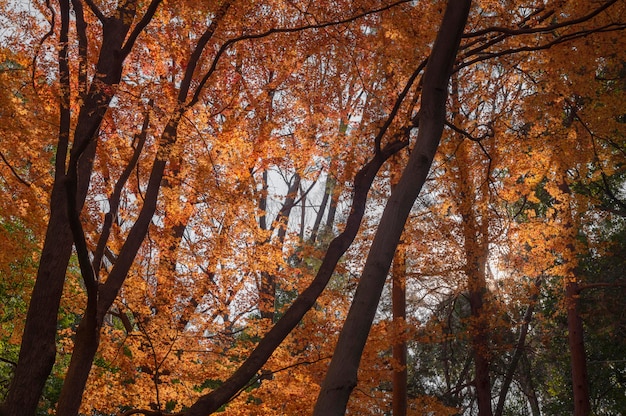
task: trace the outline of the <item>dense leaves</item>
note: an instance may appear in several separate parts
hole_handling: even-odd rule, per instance
[[[0,387],[5,413],[157,414],[218,409],[226,414],[311,414],[348,313],[374,240],[393,227],[377,227],[403,173],[424,149],[415,143],[428,127],[431,52],[445,11],[446,2],[366,0],[323,2],[295,1],[0,1],[0,346]],[[347,409],[352,414],[389,414],[393,406],[393,374],[403,370],[391,348],[406,341],[407,414],[611,414],[624,410],[624,302],[626,127],[624,90],[626,85],[626,9],[622,1],[476,1],[472,3],[451,73],[442,139],[420,195],[413,202],[402,235],[400,278],[406,298],[406,317],[394,320],[390,278],[377,305],[367,309],[374,317]],[[395,251],[395,242],[372,252]],[[582,351],[584,369],[574,357]]]

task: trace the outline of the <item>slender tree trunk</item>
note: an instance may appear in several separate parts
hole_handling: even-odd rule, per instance
[[[406,313],[406,274],[407,270],[406,257],[406,246],[402,237],[393,260],[392,271],[392,320],[393,318],[392,351],[393,370],[392,379],[392,414],[395,416],[406,416],[408,404],[407,389],[407,344],[405,335]],[[399,180],[402,171],[401,166],[401,159],[399,155],[391,159],[390,175],[391,191],[393,192]]]
[[[583,333],[583,324],[579,313],[578,302],[579,291],[578,284],[574,276],[566,284],[567,324],[568,322],[568,340],[571,358],[571,369],[573,389],[574,409],[574,416],[589,416],[591,413],[591,407],[589,397],[589,392],[586,357]]]
[[[309,240],[310,244],[315,244],[317,240],[321,224],[330,195],[332,191],[331,186],[331,179],[328,175],[325,182],[324,194],[312,228]],[[331,167],[331,171],[329,173],[333,171]],[[332,167],[332,162],[330,166]]]
[[[185,416],[203,416],[215,412],[242,389],[262,367],[270,357],[274,351],[301,320],[304,315],[313,305],[328,283],[339,260],[352,243],[357,233],[364,214],[368,192],[377,173],[384,162],[392,155],[406,146],[407,142],[397,142],[389,145],[373,157],[356,175],[354,181],[354,192],[350,214],[347,219],[344,231],[331,241],[318,271],[313,281],[296,299],[283,315],[263,338],[240,367],[219,387],[210,393],[201,397],[185,414]]]
[[[263,271],[261,274],[261,283],[258,289],[259,293],[259,309],[261,317],[269,320],[274,321],[276,309],[276,290],[277,288],[276,275],[270,271]],[[269,228],[274,230],[274,227],[278,227],[277,237],[279,245],[282,247],[285,239],[289,220],[291,213],[296,201],[296,197],[300,186],[301,180],[300,174],[296,173],[293,178],[293,182],[290,185],[284,202],[275,220],[275,224]]]
[[[343,328],[313,413],[318,416],[344,415],[350,394],[356,385],[357,373],[363,349],[369,332],[392,259],[409,213],[425,181],[439,144],[445,121],[447,92],[450,76],[470,8],[471,0],[450,0],[447,7],[424,74],[418,136],[407,165],[396,188],[392,193],[382,215],[381,220],[368,255],[354,299]]]
[[[495,416],[502,416],[507,395],[515,373],[519,363],[524,354],[524,350],[529,326],[539,294],[539,288],[541,284],[542,278],[540,275],[535,281],[536,292],[534,292],[530,299],[530,303],[528,306],[524,315],[514,352],[505,374],[500,391],[498,401],[495,412]]]
[[[404,332],[404,328],[406,321],[406,246],[402,243],[400,243],[394,259],[392,271],[392,313],[395,333],[393,335],[392,355],[394,366],[392,380],[392,414],[395,416],[406,416],[408,403],[407,394],[407,344]],[[402,331],[399,330],[398,326],[402,327]]]
[[[562,235],[565,245],[562,255],[565,260],[566,269],[565,276],[565,304],[567,309],[568,341],[570,352],[572,383],[574,407],[574,416],[589,416],[591,412],[591,406],[589,394],[589,386],[584,338],[583,322],[579,312],[579,298],[580,292],[576,272],[576,267],[578,260],[576,256],[576,233],[581,228],[573,211],[573,206],[576,202],[567,185],[566,179],[564,177],[559,188],[564,191],[557,199],[562,208],[561,213],[563,218]],[[561,172],[566,171],[559,160],[557,169]]]

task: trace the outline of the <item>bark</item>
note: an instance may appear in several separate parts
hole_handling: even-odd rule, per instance
[[[450,75],[468,15],[471,0],[451,0],[448,4],[427,65],[423,80],[422,101],[419,118],[419,130],[415,146],[397,187],[391,195],[382,215],[380,223],[370,250],[347,318],[341,333],[314,411],[317,416],[344,415],[349,397],[356,384],[357,374],[361,356],[372,323],[387,274],[408,215],[425,181],[441,138],[445,120],[447,94]]]
[[[392,414],[395,416],[406,416],[408,407],[407,350],[407,344],[404,331],[404,326],[406,322],[406,276],[407,272],[406,255],[406,248],[403,236],[399,244],[393,260],[392,273],[392,311],[393,327],[392,360],[393,364],[392,383]],[[397,156],[391,160],[390,175],[391,191],[393,192],[400,178],[401,168],[400,158]]]
[[[407,394],[407,343],[405,338],[404,331],[399,331],[397,326],[394,326],[394,342],[392,346],[392,356],[395,368],[394,367],[392,378],[392,414],[395,416],[406,416],[408,403]],[[400,324],[404,325],[406,321],[406,247],[401,243],[394,258],[392,273],[392,314],[394,324]]]
[[[67,62],[69,20],[69,1],[61,1],[61,28],[59,42],[59,70],[61,87],[60,118],[60,128],[55,169],[55,178],[50,203],[50,215],[35,284],[31,297],[23,334],[18,362],[13,379],[0,413],[4,415],[29,415],[34,414],[46,380],[55,361],[56,345],[57,316],[64,284],[66,271],[71,254],[73,240],[67,217],[67,200],[65,188],[65,167],[70,131],[69,96],[69,69]],[[83,148],[84,152],[78,163],[79,179],[77,186],[76,208],[80,213],[87,193],[96,147],[96,136],[113,94],[110,88],[119,82],[125,54],[120,52],[134,15],[134,1],[124,3],[117,18],[109,18],[103,32],[103,44],[95,70],[101,76],[93,82],[83,101],[74,133],[73,149]],[[77,27],[85,23],[78,20]],[[83,16],[78,12],[77,19]]]
[[[196,401],[184,415],[189,416],[203,416],[215,412],[248,384],[248,383],[263,366],[275,350],[299,322],[305,314],[313,305],[326,286],[332,275],[339,260],[352,243],[359,229],[365,210],[367,195],[374,179],[381,166],[390,156],[406,146],[407,142],[397,142],[389,145],[370,160],[357,174],[354,181],[354,191],[351,210],[346,222],[345,230],[331,241],[320,267],[313,281],[296,299],[283,315],[263,338],[241,366],[219,387]]]
[[[530,302],[524,315],[514,352],[505,374],[500,391],[498,401],[495,412],[495,416],[502,416],[505,402],[508,391],[513,380],[513,377],[520,361],[524,354],[525,342],[529,326],[539,294],[539,289],[542,280],[541,276],[535,280],[535,286],[536,290],[531,297]]]
[[[176,142],[179,124],[186,109],[184,105],[191,86],[193,73],[203,51],[215,32],[217,26],[229,9],[231,2],[227,1],[222,3],[210,25],[198,41],[192,54],[179,90],[178,99],[179,107],[174,111],[161,135],[157,152],[150,174],[143,204],[136,221],[131,228],[113,267],[104,283],[96,286],[94,291],[88,290],[87,307],[79,325],[81,336],[76,338],[73,353],[58,403],[57,414],[70,416],[78,414],[83,393],[99,343],[99,335],[105,317],[124,283],[138,251],[142,244],[156,210],[159,195],[165,171],[172,149]],[[77,246],[77,252],[86,251],[86,247],[79,247],[81,237],[74,227],[74,239]],[[81,263],[81,271],[87,284],[86,272]]]
[[[591,412],[588,381],[586,356],[584,343],[582,319],[579,312],[578,301],[579,291],[578,284],[574,276],[566,284],[567,321],[568,325],[568,340],[571,357],[571,369],[573,389],[574,411],[574,416],[589,416]]]

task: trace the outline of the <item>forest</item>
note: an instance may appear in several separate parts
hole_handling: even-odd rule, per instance
[[[0,0],[0,415],[120,416],[277,415],[606,416],[626,413],[626,91],[626,1],[617,0]]]

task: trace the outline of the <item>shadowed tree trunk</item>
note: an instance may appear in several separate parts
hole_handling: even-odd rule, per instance
[[[574,416],[589,416],[591,412],[589,393],[586,356],[584,343],[582,319],[579,312],[578,302],[579,290],[578,284],[574,276],[567,281],[565,290],[566,294],[567,319],[568,327],[568,340],[571,358],[571,367],[574,407]]]
[[[393,259],[392,272],[392,308],[393,328],[392,359],[393,363],[392,386],[392,414],[395,416],[406,416],[408,405],[407,386],[408,382],[407,375],[407,344],[405,336],[406,312],[406,276],[407,272],[406,255],[406,248],[403,236]],[[400,157],[396,156],[391,161],[391,172],[390,179],[392,193],[395,188],[400,177],[401,171]]]
[[[324,381],[313,413],[318,416],[344,415],[349,397],[356,384],[357,374],[361,356],[376,310],[388,271],[408,215],[425,181],[439,144],[445,121],[447,93],[450,76],[470,8],[471,0],[451,0],[448,4],[424,74],[418,136],[407,165],[396,188],[390,197],[383,213],[371,247],[349,312]]]
[[[55,178],[50,203],[50,216],[36,280],[29,306],[22,339],[19,357],[14,376],[0,413],[5,416],[34,414],[45,384],[55,360],[56,346],[57,316],[73,241],[68,219],[66,188],[66,157],[70,139],[70,79],[68,59],[68,36],[70,28],[70,1],[64,0],[59,2],[60,9],[59,66],[60,90],[60,112],[59,135],[55,165]],[[82,156],[78,162],[78,177],[76,201],[76,210],[80,213],[87,193],[96,147],[96,138],[102,121],[114,93],[114,87],[120,80],[124,59],[132,46],[132,42],[123,45],[135,16],[136,0],[122,3],[112,17],[103,22],[103,40],[96,69],[98,75],[87,91],[84,77],[80,79],[79,93],[84,97],[74,131],[72,149],[83,148]],[[79,36],[84,35],[84,22],[79,4],[75,4],[74,15]],[[81,60],[85,59],[86,45],[82,44],[79,52]]]
[[[404,333],[404,328],[406,321],[406,248],[403,242],[401,242],[394,258],[392,273],[392,312],[394,327],[392,351],[392,355],[394,366],[392,380],[392,412],[394,416],[406,416],[408,403],[407,392],[407,344]]]

